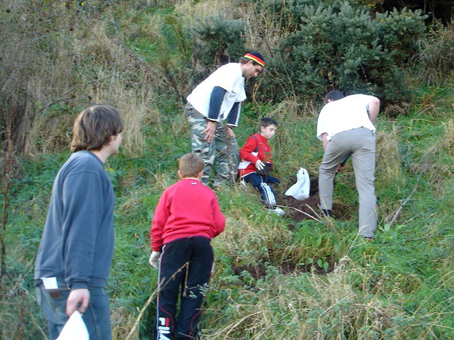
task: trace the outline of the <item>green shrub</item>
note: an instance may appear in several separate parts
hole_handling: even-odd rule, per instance
[[[386,101],[396,102],[408,99],[409,95],[405,81],[405,68],[409,59],[416,51],[415,39],[425,31],[424,22],[425,16],[419,11],[405,10],[374,14],[369,6],[361,6],[352,1],[335,1],[328,5],[322,1],[295,0],[281,10],[284,14],[285,26],[294,28],[282,41],[279,51],[269,61],[269,69],[279,78],[280,73],[288,78],[283,85],[286,91],[281,91],[273,77],[269,77],[264,87],[267,96],[271,96],[278,100],[291,93],[299,97],[312,97],[337,87],[347,92],[366,92],[374,94]]]
[[[245,44],[245,35],[244,37],[245,23],[241,20],[230,20],[222,15],[208,17],[206,21],[193,28],[194,36],[197,42],[194,54],[195,59],[200,61],[203,65],[208,67],[217,66],[229,62],[236,61],[244,54]]]

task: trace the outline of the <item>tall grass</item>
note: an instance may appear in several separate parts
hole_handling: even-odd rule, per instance
[[[454,50],[453,46],[454,40],[454,24],[450,23],[445,28],[441,23],[437,23],[433,28],[429,35],[419,40],[420,51],[414,58],[419,67],[417,69],[417,76],[423,81],[432,85],[443,84],[446,80],[451,78],[454,64]]]
[[[111,14],[109,5],[95,2],[88,2],[84,5],[71,2],[64,3],[56,2],[31,4],[10,0],[0,4],[3,27],[6,39],[2,39],[3,63],[2,73],[3,85],[1,89],[2,97],[7,99],[16,94],[18,118],[14,138],[19,150],[28,155],[59,150],[69,145],[71,125],[76,114],[88,106],[97,103],[108,103],[119,108],[125,120],[127,128],[124,133],[124,145],[132,154],[141,155],[144,146],[142,130],[145,123],[152,122],[157,111],[148,108],[156,108],[158,94],[153,91],[153,74],[149,73],[150,66],[141,62],[137,56],[126,47],[121,36],[111,34],[119,25]]]

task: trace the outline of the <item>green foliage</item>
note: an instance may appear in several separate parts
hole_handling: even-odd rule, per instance
[[[416,50],[415,42],[418,36],[424,32],[424,16],[418,11],[405,10],[381,14],[372,12],[370,7],[360,5],[347,1],[333,1],[331,5],[321,1],[305,1],[292,1],[289,6],[282,10],[293,29],[282,42],[279,52],[269,61],[271,72],[287,76],[290,84],[284,84],[285,89],[283,93],[275,93],[276,84],[270,79],[270,84],[264,84],[266,95],[280,98],[287,93],[297,96],[313,97],[325,93],[330,89],[337,88],[347,92],[365,92],[377,95],[385,101],[398,102],[410,98],[405,81],[405,65]]]
[[[245,31],[245,23],[241,20],[230,20],[221,14],[209,17],[204,22],[193,28],[194,36],[197,42],[194,54],[196,60],[200,60],[202,65],[209,68],[230,62],[236,62],[244,53],[246,40],[244,35]]]

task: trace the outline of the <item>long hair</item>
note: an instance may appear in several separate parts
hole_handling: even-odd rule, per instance
[[[73,139],[71,145],[71,150],[75,152],[83,150],[92,150],[97,151],[101,150],[103,146],[107,145],[110,141],[111,136],[115,136],[122,132],[123,124],[119,112],[114,107],[107,105],[94,105],[81,112],[74,123],[73,132]]]

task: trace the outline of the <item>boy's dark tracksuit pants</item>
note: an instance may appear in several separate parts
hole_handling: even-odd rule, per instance
[[[270,207],[274,207],[277,203],[274,191],[270,184],[279,184],[280,180],[274,177],[268,175],[266,176],[259,175],[255,173],[250,173],[244,176],[243,178],[247,183],[251,183],[253,187],[257,189],[260,193],[265,204]]]
[[[159,272],[159,291],[157,301],[157,340],[176,339],[193,339],[197,337],[198,329],[198,323],[201,313],[201,307],[203,300],[202,288],[209,283],[214,257],[213,250],[210,243],[210,239],[203,237],[189,237],[174,241],[163,246],[160,259]],[[180,294],[181,302],[180,311],[177,320],[175,320],[177,302]]]

